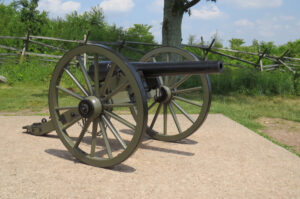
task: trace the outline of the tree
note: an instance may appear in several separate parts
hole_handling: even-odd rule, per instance
[[[233,38],[230,40],[229,39],[231,49],[233,49],[238,50],[242,44],[243,45],[245,43],[243,39]]]
[[[162,37],[162,44],[168,46],[180,46],[182,41],[182,33],[181,28],[183,15],[186,13],[191,14],[190,8],[192,7],[201,1],[202,0],[164,0],[164,14],[163,18]],[[216,2],[216,0],[208,0],[206,1],[211,1]]]
[[[136,41],[150,43],[154,43],[154,38],[153,34],[149,31],[152,27],[153,26],[142,24],[134,24],[134,26],[129,28],[126,33],[125,39],[129,41]]]
[[[21,21],[22,22],[26,25],[27,29],[27,31],[29,31],[34,34],[40,33],[41,31],[41,27],[47,23],[47,13],[45,12],[39,13],[41,12],[37,10],[39,0],[15,0],[17,1],[13,1],[12,5],[17,8],[20,6],[21,7],[20,11],[20,15]]]

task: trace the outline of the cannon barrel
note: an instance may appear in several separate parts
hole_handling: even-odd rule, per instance
[[[174,75],[195,74],[205,74],[218,73],[222,72],[223,66],[222,61],[187,61],[183,62],[159,62],[155,63],[151,62],[131,62],[131,64],[135,67],[137,71],[142,71],[145,76],[146,77],[150,77],[165,76]]]
[[[138,71],[142,72],[146,78],[151,78],[161,76],[177,75],[192,74],[205,74],[220,73],[223,69],[223,65],[222,61],[186,61],[182,62],[155,62],[157,63],[151,62],[130,62],[131,65]],[[105,61],[101,61],[98,65],[99,69],[99,80],[102,81],[104,80],[107,73],[112,62]],[[88,73],[93,80],[94,68],[94,63],[89,69]]]

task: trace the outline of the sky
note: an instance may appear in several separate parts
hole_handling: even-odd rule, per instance
[[[246,45],[251,45],[254,39],[267,42],[272,41],[276,44],[279,45],[300,39],[300,0],[217,0],[217,3],[209,2],[203,0],[195,6],[191,8],[191,16],[185,14],[182,25],[183,43],[187,43],[190,35],[194,35],[197,41],[202,36],[207,43],[212,40],[213,35],[217,34],[223,45],[228,46],[230,39],[235,38],[245,39]],[[115,24],[119,27],[128,28],[136,24],[147,24],[153,26],[150,30],[153,34],[157,42],[161,43],[161,30],[163,15],[163,0],[40,0],[38,9],[47,11],[50,17],[54,18],[58,16],[63,17],[68,13],[75,11],[82,13],[96,6],[103,9],[106,20],[109,24]],[[4,3],[8,3],[12,0],[4,0]]]

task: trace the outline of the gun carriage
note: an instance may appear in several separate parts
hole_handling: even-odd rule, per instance
[[[211,100],[211,87],[208,74],[221,72],[223,67],[222,61],[199,61],[197,57],[188,51],[179,48],[169,47],[158,48],[144,55],[139,62],[129,62],[123,56],[107,47],[100,45],[82,45],[71,50],[65,54],[57,64],[52,75],[49,88],[49,103],[50,121],[43,119],[41,123],[36,123],[22,128],[35,135],[44,135],[55,130],[63,144],[78,160],[91,165],[101,167],[109,167],[120,163],[128,158],[138,147],[145,133],[157,140],[174,142],[184,139],[193,133],[202,125],[209,111]],[[176,130],[170,130],[173,124]],[[148,118],[148,112],[153,113]],[[85,55],[87,59],[83,59]]]

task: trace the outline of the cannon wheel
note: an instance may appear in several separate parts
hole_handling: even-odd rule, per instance
[[[121,55],[102,45],[82,45],[71,50],[65,54],[57,64],[52,75],[49,91],[49,110],[57,133],[60,139],[69,151],[73,155],[79,160],[87,164],[99,167],[110,167],[120,163],[128,158],[137,148],[143,137],[147,123],[147,107],[146,96],[142,82],[140,77],[132,66]],[[93,63],[97,64],[100,61],[111,61],[110,67],[103,81],[98,81],[102,77],[97,66],[93,75],[88,74],[89,69]],[[132,106],[136,107],[137,120],[128,117],[120,114],[121,112],[129,113]],[[124,93],[130,93],[130,98],[124,102]],[[122,96],[123,101],[118,101],[122,98],[118,95]]]
[[[160,77],[159,80],[164,93],[168,93],[167,99],[162,102],[156,99],[151,103],[149,103],[148,110],[156,108],[156,110],[153,118],[148,120],[147,134],[155,139],[163,141],[170,141],[172,142],[181,140],[187,137],[196,131],[202,124],[205,120],[209,111],[211,102],[211,87],[208,75],[182,75],[178,76]],[[198,61],[197,57],[184,49],[171,47],[164,47],[160,48],[157,48],[143,56],[140,60],[142,62],[170,62],[171,56],[180,61]],[[199,85],[195,86],[189,86],[191,79],[198,81]],[[176,125],[177,133],[168,129],[168,126],[172,126],[172,120],[174,128]],[[156,128],[156,124],[160,122],[162,124]],[[194,99],[196,96],[197,100]]]

